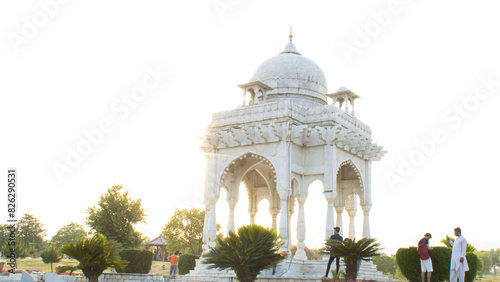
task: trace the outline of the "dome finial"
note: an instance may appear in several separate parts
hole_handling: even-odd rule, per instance
[[[292,41],[293,36],[292,33],[292,28],[290,25],[290,34],[289,37],[291,43]]]

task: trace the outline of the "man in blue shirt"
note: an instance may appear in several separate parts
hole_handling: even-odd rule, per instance
[[[331,265],[334,259],[336,258],[336,275],[334,276],[338,275],[339,270],[340,266],[340,257],[336,257],[330,256],[327,266],[325,277],[328,277],[328,274],[330,270]],[[341,241],[343,241],[343,237],[339,234],[340,230],[340,228],[339,227],[335,227],[334,229],[334,233],[335,234],[331,235],[330,239]]]

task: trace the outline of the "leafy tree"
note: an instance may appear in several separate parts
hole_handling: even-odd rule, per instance
[[[68,255],[68,256],[77,260],[79,264],[75,266],[65,266],[59,267],[59,272],[78,270],[76,269],[81,269],[83,273],[89,280],[89,282],[98,282],[98,278],[106,268],[110,267],[115,268],[124,268],[127,262],[119,259],[120,258],[114,244],[109,241],[102,234],[96,233],[92,238],[82,239],[79,240],[75,243],[70,243],[62,247],[62,253]]]
[[[141,200],[132,200],[128,195],[128,191],[122,192],[123,185],[115,185],[108,189],[106,194],[101,195],[100,200],[97,207],[88,208],[87,224],[96,231],[106,236],[111,240],[114,240],[122,244],[124,248],[138,247],[142,241],[142,234],[134,229],[134,225],[140,222],[145,222],[145,214],[144,210],[141,206]]]
[[[174,250],[187,251],[196,255],[200,255],[202,251],[203,227],[204,225],[205,211],[198,209],[176,209],[173,216],[172,216],[164,227],[162,233],[163,238],[165,238],[168,250]]]
[[[384,274],[389,275],[396,275],[397,268],[395,259],[386,255],[383,255],[379,256],[373,257],[373,262],[376,266],[378,271],[382,271]]]
[[[346,281],[352,280],[356,281],[358,269],[358,265],[361,261],[359,260],[364,260],[368,261],[372,257],[380,255],[380,243],[376,243],[376,239],[372,238],[363,238],[355,242],[355,239],[347,239],[343,241],[339,241],[331,239],[326,241],[326,245],[324,250],[325,254],[336,257],[343,257],[344,261],[346,265]]]
[[[270,268],[281,261],[285,258],[285,254],[279,252],[279,248],[283,245],[283,242],[274,230],[263,227],[259,225],[252,224],[238,228],[237,233],[230,231],[228,237],[218,237],[216,240],[216,246],[209,251],[204,257],[209,269],[217,268],[223,270],[234,270],[239,281],[246,282],[256,281],[256,277],[262,270]]]
[[[83,239],[87,237],[87,232],[84,230],[82,225],[72,222],[66,225],[65,225],[58,230],[56,234],[52,237],[51,241],[54,243],[57,248],[59,248],[70,243],[73,243],[81,239]]]
[[[6,229],[11,225],[7,224],[0,224],[0,246],[4,246],[4,245],[8,240],[10,237],[11,232],[10,231],[9,229]]]
[[[16,242],[18,239],[22,240],[24,244],[28,247],[30,256],[34,255],[43,248],[44,244],[43,239],[46,235],[45,231],[47,231],[43,229],[43,224],[41,224],[39,220],[32,215],[28,214],[24,214],[18,222],[17,229],[17,233]]]
[[[51,267],[51,272],[53,272],[53,263],[55,263],[59,262],[62,258],[62,256],[60,252],[56,249],[55,244],[51,244],[51,246],[47,249],[42,252],[41,252],[40,256],[41,256],[43,262],[47,264],[50,263]]]
[[[16,238],[15,242],[15,246],[13,245],[9,245],[9,241],[5,241],[4,245],[2,245],[2,254],[6,257],[10,255],[10,250],[14,248],[15,248],[15,254],[17,258],[24,258],[30,256],[34,251],[33,247],[28,246],[30,245],[25,244],[23,239],[17,238]]]
[[[479,262],[480,260],[482,262],[482,266],[480,274],[482,275],[489,274],[491,269],[493,266],[492,257],[491,259],[490,251],[478,251],[477,254],[479,258]]]
[[[496,250],[492,248],[489,252],[490,252],[490,255],[492,262],[494,273],[495,276],[496,274],[496,267],[500,266],[500,250],[498,247]]]

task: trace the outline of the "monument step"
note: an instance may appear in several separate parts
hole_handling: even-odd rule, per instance
[[[218,277],[196,276],[175,276],[177,277],[168,278],[168,282],[191,282],[195,281],[212,282],[236,282],[238,281],[235,276],[233,277]],[[322,278],[301,278],[279,277],[258,277],[256,281],[259,282],[320,282]]]

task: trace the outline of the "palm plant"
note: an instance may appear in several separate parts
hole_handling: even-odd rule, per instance
[[[476,249],[472,244],[468,243],[467,242],[466,248],[466,252],[475,252],[476,250]],[[447,247],[452,248],[452,247],[449,241],[445,239],[442,239],[440,242],[444,244]],[[454,238],[450,238],[450,240],[454,242],[455,240]]]
[[[97,233],[91,238],[78,240],[75,244],[71,243],[63,246],[61,250],[63,254],[65,254],[77,260],[79,264],[75,266],[63,266],[59,268],[59,272],[69,271],[73,271],[77,269],[81,269],[83,273],[89,280],[89,282],[97,282],[99,277],[106,268],[110,267],[117,268],[121,268],[125,266],[127,262],[120,259],[116,249],[111,241],[107,241],[106,237],[101,234]]]
[[[381,255],[380,250],[381,250],[380,243],[376,242],[376,239],[372,238],[363,238],[357,241],[354,239],[346,239],[343,241],[339,241],[331,239],[327,240],[323,252],[324,253],[334,257],[343,257],[346,268],[346,272],[345,277],[348,282],[351,279],[355,281],[357,277],[358,265],[362,260],[368,261],[371,257]]]
[[[204,263],[209,264],[208,269],[217,268],[221,270],[234,270],[239,281],[246,282],[256,281],[256,277],[262,270],[271,268],[285,258],[285,254],[278,251],[284,242],[280,238],[274,230],[263,227],[259,225],[252,224],[238,228],[237,233],[230,231],[228,237],[218,237],[216,240],[216,246],[209,251],[204,257]]]

